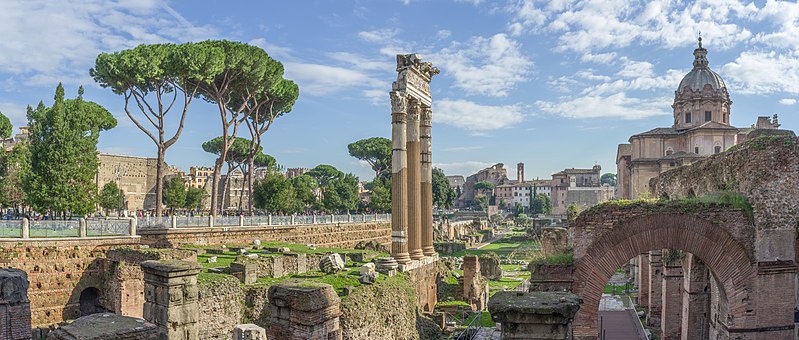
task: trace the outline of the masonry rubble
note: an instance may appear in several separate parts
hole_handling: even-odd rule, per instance
[[[343,270],[345,266],[344,262],[340,255],[335,253],[322,257],[319,266],[321,271],[328,274],[337,272]]]
[[[568,292],[525,292],[501,291],[494,294],[489,301],[488,308],[494,321],[500,324],[501,332],[501,339],[528,340],[541,340],[545,339],[558,340],[571,340],[573,335],[572,324],[575,315],[580,307],[581,299],[575,294]]]
[[[235,326],[233,340],[267,340],[266,330],[258,325],[252,324],[241,324]]]
[[[60,327],[47,335],[47,340],[159,340],[159,333],[156,325],[139,318],[124,316],[111,313],[98,313],[81,317],[69,324]]]

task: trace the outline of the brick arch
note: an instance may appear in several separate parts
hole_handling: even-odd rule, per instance
[[[599,302],[604,287],[614,272],[633,257],[649,251],[668,248],[682,250],[693,254],[702,260],[720,283],[729,301],[728,311],[732,319],[737,321],[734,327],[746,327],[746,313],[751,310],[749,295],[752,289],[752,280],[756,275],[754,257],[750,246],[744,245],[719,224],[693,215],[677,213],[657,213],[630,218],[608,224],[597,224],[590,226],[578,221],[575,228],[575,277],[573,291],[584,300],[574,322],[575,337],[591,337],[597,335],[597,317]],[[586,236],[593,233],[596,237]],[[582,240],[583,244],[576,246]]]

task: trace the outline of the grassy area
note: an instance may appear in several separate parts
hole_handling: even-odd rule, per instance
[[[454,253],[450,256],[457,257],[461,257],[467,255],[478,255],[478,256],[493,252],[499,255],[504,255],[510,258],[526,259],[525,257],[528,252],[533,251],[538,251],[540,248],[539,242],[531,240],[523,233],[512,233],[504,236],[500,239],[493,242],[479,249],[470,249]]]
[[[559,254],[544,255],[539,252],[537,256],[530,261],[536,263],[545,264],[564,265],[573,263],[573,253],[571,252]]]
[[[523,280],[512,278],[502,278],[498,280],[488,280],[490,296],[499,291],[513,290],[517,287],[522,284]]]

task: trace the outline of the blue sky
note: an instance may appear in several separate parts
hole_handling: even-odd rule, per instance
[[[86,98],[104,105],[119,118],[120,126],[101,135],[100,151],[153,157],[155,146],[124,116],[123,98],[95,85],[88,73],[98,52],[111,52],[146,43],[231,39],[258,45],[285,65],[286,76],[300,85],[300,97],[292,112],[279,119],[265,137],[265,150],[286,167],[312,167],[323,162],[371,180],[372,170],[348,155],[346,144],[362,138],[390,135],[390,105],[387,93],[395,77],[395,54],[417,52],[443,70],[431,83],[434,98],[433,159],[448,174],[467,175],[499,161],[506,164],[513,179],[516,162],[526,163],[526,178],[543,177],[567,167],[589,167],[597,163],[614,173],[616,146],[633,134],[672,123],[670,107],[677,84],[690,67],[697,34],[701,31],[711,67],[725,79],[733,101],[731,121],[735,126],[750,126],[758,115],[779,114],[783,128],[799,128],[799,6],[795,2],[712,0],[685,3],[673,1],[451,1],[447,0],[357,1],[151,1],[1,1],[0,9],[0,111],[10,117],[15,127],[25,123],[25,106],[43,100],[50,105],[57,82],[64,82],[68,95],[75,96],[78,85],[86,86]],[[219,116],[211,104],[195,100],[179,142],[167,151],[167,162],[186,170],[193,165],[212,165],[214,157],[203,152],[199,144],[220,134]]]

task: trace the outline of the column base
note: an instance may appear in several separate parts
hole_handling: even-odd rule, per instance
[[[421,249],[414,249],[409,252],[409,255],[412,260],[418,260],[424,257],[424,255]]]
[[[408,252],[403,252],[405,253],[392,254],[392,256],[396,261],[399,264],[407,264],[411,262],[411,257],[410,259]]]
[[[437,254],[433,246],[426,246],[422,249],[424,256],[433,256]]]

